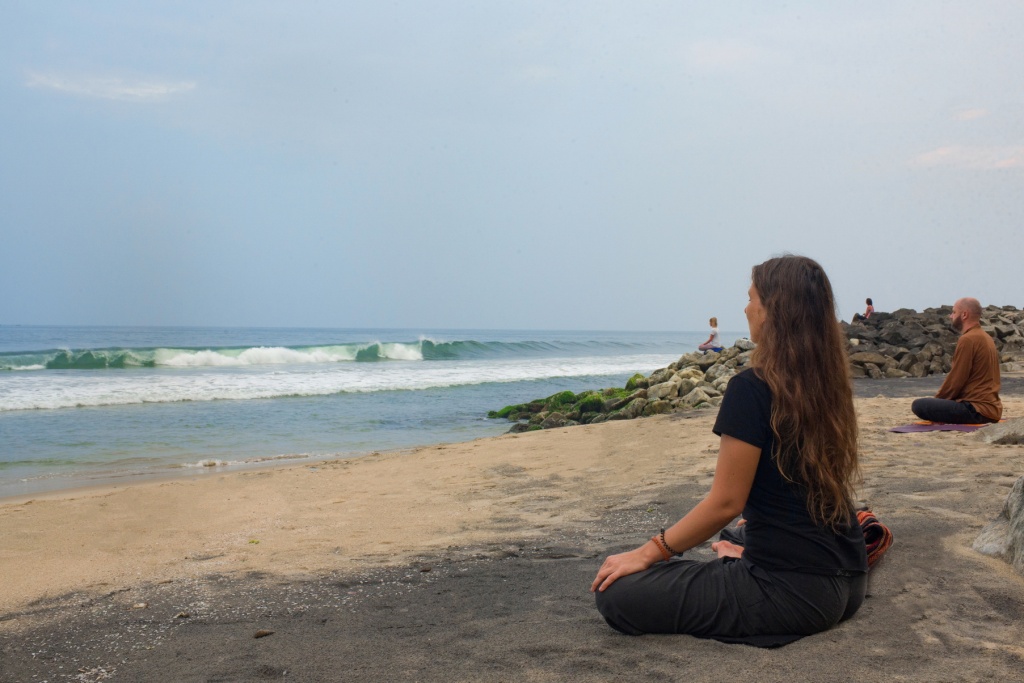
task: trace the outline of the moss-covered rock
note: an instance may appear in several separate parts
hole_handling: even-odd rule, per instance
[[[602,410],[604,399],[600,393],[593,391],[588,391],[577,395],[577,400],[574,409],[582,414],[588,412],[599,412]]]
[[[527,412],[526,404],[517,404],[515,405],[509,405],[497,411],[489,411],[487,417],[492,419],[505,418],[516,419],[509,416],[513,413]]]
[[[572,392],[568,390],[551,395],[545,399],[544,409],[549,412],[573,404],[576,400],[576,395]]]
[[[642,414],[645,416],[660,414],[668,412],[673,409],[669,400],[659,399],[648,402],[644,408]]]
[[[630,392],[634,391],[636,388],[640,388],[638,384],[639,383],[647,381],[643,374],[637,373],[630,377],[627,381],[625,387],[625,391]]]

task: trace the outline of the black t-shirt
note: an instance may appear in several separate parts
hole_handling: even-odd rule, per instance
[[[839,533],[815,523],[808,512],[805,487],[787,481],[779,472],[773,452],[775,438],[770,423],[772,399],[769,387],[751,368],[736,374],[728,384],[713,431],[720,436],[725,434],[761,448],[761,454],[750,493],[743,512],[746,521],[744,557],[756,565],[771,570],[835,575],[841,570],[860,572],[868,571],[863,533],[852,509],[849,525]]]

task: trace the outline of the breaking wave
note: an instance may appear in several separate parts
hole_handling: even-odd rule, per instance
[[[336,363],[328,365],[253,366],[241,371],[228,367],[185,368],[177,372],[155,369],[137,372],[77,372],[55,373],[35,372],[11,373],[6,376],[0,396],[0,411],[37,410],[194,401],[271,399],[388,391],[412,391],[450,387],[589,376],[603,376],[647,372],[671,362],[675,357],[659,354],[632,354],[620,356],[521,358],[490,360],[469,360],[450,363]]]
[[[0,353],[0,370],[14,371],[63,370],[91,370],[145,368],[243,367],[247,366],[397,361],[443,361],[497,358],[533,357],[549,355],[568,355],[642,352],[645,345],[640,343],[523,341],[507,342],[467,340],[441,341],[422,338],[413,342],[384,342],[380,341],[313,346],[270,346],[203,348],[162,348],[53,349],[42,351]]]

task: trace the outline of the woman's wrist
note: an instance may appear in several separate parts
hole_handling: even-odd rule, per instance
[[[654,537],[638,549],[648,567],[658,562],[665,560],[664,553],[661,549],[657,541],[657,537]]]

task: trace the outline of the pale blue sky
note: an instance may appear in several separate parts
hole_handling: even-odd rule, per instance
[[[310,2],[1,2],[0,16],[0,324],[111,324],[465,328],[702,329],[713,314],[725,329],[742,330],[750,265],[783,251],[803,253],[822,261],[831,277],[846,319],[872,295],[879,310],[940,305],[963,295],[1024,308],[1024,236],[1024,5],[1014,2],[717,3],[481,2],[314,3]]]

